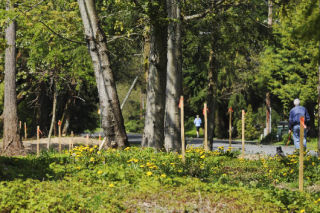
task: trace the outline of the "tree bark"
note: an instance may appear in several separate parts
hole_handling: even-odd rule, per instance
[[[51,123],[48,135],[48,140],[47,149],[50,149],[50,145],[52,132],[54,128],[56,117],[56,111],[57,101],[58,93],[55,86],[54,87],[53,101],[52,110],[52,116]]]
[[[215,70],[214,64],[215,66],[214,57],[214,53],[212,49],[210,52],[209,59],[208,78],[207,100],[208,108],[208,135],[209,147],[211,151],[213,145],[214,129],[214,122],[215,124],[214,116],[216,105],[216,78],[217,74],[214,72]]]
[[[70,123],[70,114],[69,107],[71,103],[72,99],[71,98],[67,98],[66,105],[65,103],[64,111],[62,116],[61,121],[63,124],[62,132],[62,136],[68,135],[67,134]]]
[[[273,19],[273,4],[272,0],[268,0],[268,26],[271,27],[272,27]]]
[[[166,56],[167,44],[167,27],[165,23],[161,21],[161,17],[166,17],[166,14],[155,14],[157,16],[151,17],[150,42],[150,48],[149,65],[148,78],[146,107],[145,118],[145,124],[143,137],[142,142],[142,146],[147,147],[152,147],[156,149],[164,149],[164,117],[165,101],[166,79],[166,68],[167,60]],[[165,8],[166,2],[165,0],[159,0],[160,7]],[[163,10],[158,10],[157,13]]]
[[[181,151],[180,128],[180,115],[178,107],[179,99],[182,93],[182,82],[181,41],[181,27],[180,0],[167,0],[167,11],[169,20],[168,29],[168,41],[167,60],[166,95],[165,128],[165,147],[167,151]]]
[[[317,147],[318,152],[316,153],[318,153],[318,157],[320,157],[320,57],[318,60],[318,149]],[[319,53],[320,51],[320,44],[319,46]],[[320,0],[319,2],[319,8],[320,6]]]
[[[23,145],[19,133],[18,119],[17,112],[17,106],[16,83],[16,24],[15,20],[9,20],[9,24],[5,32],[6,43],[7,45],[5,53],[5,71],[4,82],[5,86],[4,91],[4,124],[3,145],[2,150],[3,154],[8,155],[12,155],[21,154],[23,151]],[[10,10],[13,8],[12,3],[8,0],[7,3],[6,10]]]
[[[116,89],[113,73],[110,67],[109,59],[107,53],[106,40],[105,35],[99,24],[94,0],[78,0],[81,15],[84,28],[84,32],[90,54],[92,59],[98,91],[100,104],[100,108],[102,119],[102,125],[106,138],[106,145],[120,148],[128,146],[127,136],[125,131],[124,122]]]

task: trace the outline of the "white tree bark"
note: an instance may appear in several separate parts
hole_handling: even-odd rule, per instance
[[[118,97],[114,80],[113,73],[110,67],[109,59],[107,54],[106,39],[103,30],[100,28],[94,0],[78,0],[81,15],[84,27],[84,31],[89,50],[92,60],[99,94],[100,108],[102,119],[102,127],[106,137],[107,147],[114,146],[123,147],[128,146],[128,142]]]
[[[3,143],[2,152],[7,155],[11,155],[20,154],[23,150],[23,145],[19,133],[18,121],[17,110],[16,82],[16,24],[15,20],[8,20],[8,26],[5,31],[6,45],[7,45],[5,53],[5,69],[4,82],[5,86],[4,91],[4,113],[3,111],[4,119],[4,128]],[[11,1],[7,0],[6,10],[11,10],[13,7]]]
[[[167,64],[166,55],[166,34],[167,30],[165,25],[155,22],[157,23],[152,23],[151,30],[150,49],[149,64],[147,92],[144,133],[143,135],[142,146],[147,147],[152,147],[158,149],[164,148],[164,119],[165,99],[166,77],[166,62]]]
[[[179,99],[182,93],[182,72],[181,43],[181,27],[180,0],[167,0],[167,11],[169,20],[168,29],[168,41],[167,60],[168,58],[167,66],[166,95],[165,128],[165,147],[167,151],[180,151],[181,149],[180,134],[180,116],[178,107]]]

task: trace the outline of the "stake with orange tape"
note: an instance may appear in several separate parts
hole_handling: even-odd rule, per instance
[[[229,116],[229,148],[231,148],[232,138],[232,114],[233,110],[231,106],[228,110]]]
[[[246,111],[242,110],[242,157],[244,157],[245,151],[245,112]]]
[[[39,144],[40,142],[40,128],[41,127],[37,126],[37,156],[39,156],[40,150]]]
[[[181,116],[181,133],[182,155],[182,160],[184,164],[185,162],[185,157],[186,147],[185,143],[184,126],[184,99],[182,95],[180,98],[179,105]]]
[[[204,103],[203,113],[205,122],[204,131],[204,148],[207,152],[209,149],[208,145],[208,141],[207,126],[208,126],[207,121],[207,113],[208,109],[207,107],[207,103]]]
[[[61,148],[62,150],[61,143],[61,127],[62,123],[60,119],[58,122],[59,139],[59,153],[61,153]]]
[[[303,143],[304,137],[304,129],[306,128],[305,123],[305,119],[304,117],[300,117],[300,144],[299,166],[299,191],[303,191],[303,179],[304,173],[303,169],[304,163],[304,147]]]

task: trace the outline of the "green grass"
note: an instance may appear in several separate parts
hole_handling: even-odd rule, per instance
[[[1,212],[17,212],[23,210],[31,212],[174,212],[209,212],[215,209],[219,212],[297,212],[303,210],[307,212],[320,212],[320,159],[310,156],[306,156],[305,167],[305,192],[297,192],[298,174],[297,155],[292,155],[287,158],[271,158],[256,160],[237,159],[238,153],[225,151],[221,148],[210,153],[198,148],[187,149],[186,163],[182,163],[181,156],[175,153],[156,152],[152,149],[144,149],[133,147],[122,150],[110,150],[99,152],[96,147],[77,147],[71,153],[61,154],[43,152],[39,158],[32,155],[25,157],[0,157],[0,206]]]
[[[307,138],[307,149],[310,150],[317,151],[318,147],[318,138]],[[281,141],[279,142],[274,143],[274,145],[286,145],[287,142]],[[288,145],[293,146],[294,146],[293,141]]]

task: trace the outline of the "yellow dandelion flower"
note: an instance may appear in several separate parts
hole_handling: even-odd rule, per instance
[[[299,211],[301,212],[299,213],[304,213],[306,211],[303,209]]]
[[[90,160],[90,162],[94,162],[95,161],[94,157],[91,157]]]
[[[111,183],[109,185],[110,188],[114,187],[114,185],[115,184]]]
[[[178,171],[179,173],[183,173],[181,172],[184,170],[180,169]]]
[[[144,165],[140,165],[140,168],[144,168],[145,166]]]
[[[137,159],[133,159],[133,160],[136,164],[139,160]]]
[[[77,167],[75,168],[79,170],[82,168],[79,166]]]
[[[166,174],[161,174],[162,179],[163,178],[166,178]]]
[[[88,151],[93,152],[94,150],[94,148],[90,148],[90,150]]]
[[[205,157],[205,155],[200,156],[201,159],[204,159]]]
[[[99,175],[103,173],[100,169],[97,173]]]
[[[123,150],[127,151],[130,150],[130,147],[127,147]]]
[[[178,158],[181,159],[182,159],[182,155],[179,155]]]
[[[145,174],[148,176],[151,176],[152,174],[153,173],[149,171]]]
[[[315,164],[315,162],[312,162],[312,166],[316,165]]]
[[[100,155],[101,153],[101,151],[98,151],[97,154]]]

